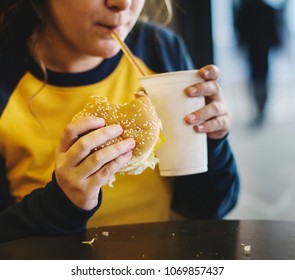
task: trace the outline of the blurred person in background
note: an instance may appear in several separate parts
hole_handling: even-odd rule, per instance
[[[249,64],[249,80],[250,92],[255,104],[256,114],[251,124],[255,126],[259,126],[263,124],[265,120],[267,103],[269,95],[269,66],[270,52],[274,47],[278,47],[281,42],[281,36],[279,20],[279,9],[276,9],[265,2],[261,0],[240,0],[234,2],[234,23],[239,45],[245,52],[248,64]]]

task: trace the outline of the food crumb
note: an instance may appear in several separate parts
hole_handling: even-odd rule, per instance
[[[97,238],[93,238],[89,241],[83,241],[82,244],[92,245],[90,246],[92,246],[94,242],[96,239]]]
[[[250,245],[245,245],[244,247],[244,251],[245,255],[250,255],[251,247]]]
[[[241,248],[242,246],[244,250],[244,254],[246,255],[250,255],[251,249],[251,245],[246,245],[243,243],[239,244],[241,245]]]
[[[102,234],[102,236],[108,237],[109,236],[109,232],[107,231],[103,231]]]

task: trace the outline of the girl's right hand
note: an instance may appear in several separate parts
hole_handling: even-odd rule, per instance
[[[132,156],[132,150],[135,146],[135,142],[132,138],[123,140],[117,143],[95,151],[95,149],[109,140],[117,137],[123,133],[122,127],[118,125],[105,126],[105,122],[103,118],[85,117],[73,121],[67,125],[56,153],[55,173],[56,179],[60,187],[68,198],[78,207],[85,210],[90,210],[97,206],[98,200],[98,195],[102,186],[120,169],[126,165]]]

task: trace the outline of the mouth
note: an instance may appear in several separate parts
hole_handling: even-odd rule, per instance
[[[118,30],[122,29],[123,25],[108,25],[100,23],[96,23],[95,25],[105,34],[107,35],[111,35],[112,31],[115,31],[119,33],[121,32]]]

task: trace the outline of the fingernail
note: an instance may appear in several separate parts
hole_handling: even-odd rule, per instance
[[[131,159],[133,154],[132,155],[132,151],[129,151],[122,155],[124,158]]]
[[[96,120],[99,124],[100,125],[105,125],[105,119],[101,118],[97,118],[96,116]]]
[[[197,88],[195,87],[188,87],[190,88],[186,88],[188,89],[186,90],[189,95],[189,96],[193,96],[197,94]]]
[[[204,76],[205,78],[209,78],[210,76],[210,72],[207,70],[204,71]]]
[[[123,167],[126,167],[127,166],[129,161],[132,157],[133,156],[132,151],[129,151],[125,153],[120,156],[119,159],[122,161],[124,161]]]
[[[128,138],[130,139],[126,139],[128,146],[132,148],[135,147],[136,142],[135,141],[133,138]]]
[[[196,116],[192,114],[186,116],[186,120],[190,123],[192,123],[196,120]]]
[[[113,128],[116,133],[122,133],[123,131],[122,127],[119,125],[113,125]]]
[[[197,125],[199,131],[202,131],[204,129],[204,125],[202,124],[198,124],[200,125]]]

